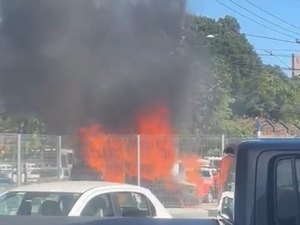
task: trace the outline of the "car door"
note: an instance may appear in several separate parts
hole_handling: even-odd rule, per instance
[[[124,191],[122,192],[116,192],[110,193],[110,194],[112,198],[115,210],[116,210],[117,216],[126,217],[155,217],[157,214],[156,210],[153,204],[144,194],[136,192]]]

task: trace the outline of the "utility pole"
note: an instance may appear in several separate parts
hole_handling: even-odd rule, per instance
[[[292,71],[292,78],[296,77],[297,76],[299,75],[295,73],[296,70],[299,70],[299,74],[300,74],[300,57],[294,54],[292,54],[292,67],[291,67],[279,56],[275,54],[270,50],[264,50],[264,51],[272,56],[277,57],[288,69]],[[296,41],[295,42],[300,44],[300,39],[296,39]]]
[[[292,78],[299,77],[300,73],[300,56],[295,54],[292,54]],[[297,70],[297,74],[296,72]]]

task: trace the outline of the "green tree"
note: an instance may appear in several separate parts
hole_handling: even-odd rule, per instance
[[[211,73],[208,73],[210,77],[209,88],[203,88],[200,84],[195,92],[193,113],[194,117],[194,130],[197,129],[203,132],[223,132],[232,133],[251,134],[251,129],[243,124],[238,118],[262,116],[275,120],[280,121],[296,123],[300,121],[300,95],[299,93],[300,83],[299,79],[294,79],[288,78],[278,66],[264,65],[252,46],[248,41],[244,34],[240,34],[240,26],[237,20],[229,15],[216,20],[200,16],[194,19],[193,30],[209,51],[210,58],[213,66]],[[211,33],[214,38],[204,38]],[[198,51],[204,51],[200,47]]]

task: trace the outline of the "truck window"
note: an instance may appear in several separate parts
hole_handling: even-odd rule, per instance
[[[297,225],[297,200],[298,190],[296,190],[296,177],[293,176],[293,163],[293,159],[283,159],[278,161],[276,167],[276,188],[275,195],[276,193],[275,213],[275,220],[278,225]]]

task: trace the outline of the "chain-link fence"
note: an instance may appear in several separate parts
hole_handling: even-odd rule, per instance
[[[223,154],[223,150],[227,145],[240,142],[243,138],[225,135],[121,135],[104,135],[100,134],[81,136],[62,136],[27,134],[0,134],[0,191],[18,185],[42,182],[70,180],[99,180],[134,184],[142,186],[151,190],[166,207],[195,207],[205,202],[215,202],[218,198],[218,173],[220,161]]]
[[[64,180],[99,180],[129,183],[143,186],[148,188],[162,201],[165,206],[175,207],[184,206],[195,206],[203,202],[210,202],[217,198],[215,177],[224,147],[230,143],[237,142],[242,139],[223,135],[211,135],[207,136],[199,135],[150,136],[142,135],[106,135],[91,137],[79,142],[76,136],[61,136],[18,134],[0,134],[0,175],[7,176],[18,185],[31,183]]]

